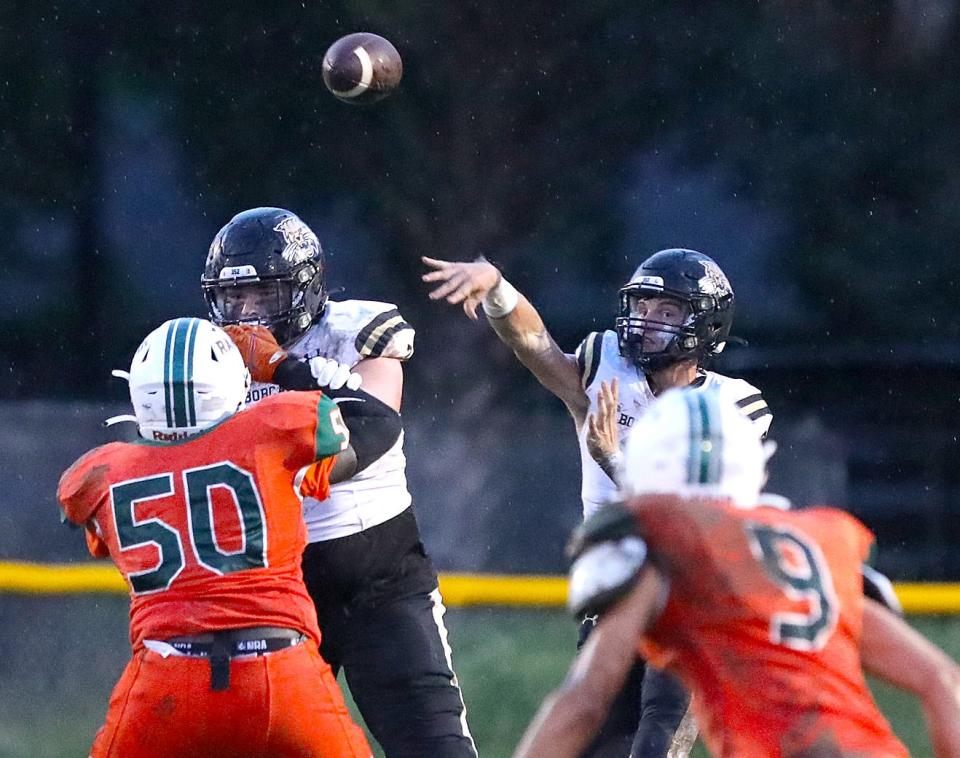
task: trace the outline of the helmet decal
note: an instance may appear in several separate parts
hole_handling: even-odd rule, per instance
[[[688,484],[712,484],[720,481],[723,468],[723,440],[721,424],[721,415],[716,394],[707,392],[692,392],[684,395],[687,403],[691,438],[688,465]]]
[[[274,227],[274,231],[281,233],[286,244],[281,254],[292,266],[309,260],[320,254],[320,246],[317,237],[301,219],[293,214],[284,218]]]
[[[709,259],[702,259],[697,262],[704,268],[705,273],[703,277],[698,280],[698,285],[701,291],[705,294],[719,296],[721,297],[732,294],[732,289],[726,276],[715,262]]]

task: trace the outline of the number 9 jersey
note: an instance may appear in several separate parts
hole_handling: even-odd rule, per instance
[[[750,509],[692,498],[646,496],[630,504],[653,556],[670,581],[667,605],[640,642],[640,652],[653,664],[698,685],[693,707],[711,755],[752,758],[814,754],[803,751],[831,746],[833,755],[908,756],[874,702],[863,675],[859,656],[863,602],[861,569],[874,537],[858,520],[839,510],[821,507],[788,513],[768,506]]]
[[[111,556],[131,589],[131,642],[135,652],[146,639],[164,639],[222,629],[261,626],[287,627],[299,630],[320,644],[315,609],[302,581],[301,556],[306,544],[306,528],[302,518],[301,488],[319,499],[326,497],[335,456],[348,445],[347,433],[336,405],[319,392],[290,392],[272,397],[198,434],[174,442],[114,442],[94,449],[74,463],[61,477],[57,495],[65,516],[73,523],[88,526],[91,553]]]

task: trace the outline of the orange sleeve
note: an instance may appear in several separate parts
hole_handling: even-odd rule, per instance
[[[862,563],[869,563],[875,541],[875,536],[869,528],[858,519],[847,512],[839,511],[841,518],[845,520],[850,530],[850,532]]]
[[[59,481],[57,495],[63,513],[73,524],[82,525],[91,517],[98,506],[101,488],[104,482],[108,466],[104,463],[99,463],[99,454],[102,448],[96,448],[80,458],[64,472]]]
[[[109,549],[105,541],[96,533],[92,527],[88,524],[85,530],[86,541],[89,552],[95,558],[106,558],[110,556]]]
[[[324,500],[329,496],[330,488],[329,477],[336,460],[336,456],[330,456],[310,465],[300,485],[300,494],[318,500]]]

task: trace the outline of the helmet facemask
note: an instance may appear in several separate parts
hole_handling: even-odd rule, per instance
[[[271,276],[259,277],[252,265],[238,268],[253,269],[240,276],[230,276],[237,269],[223,268],[216,282],[203,282],[203,290],[212,321],[219,326],[235,324],[252,324],[266,326],[274,335],[280,344],[286,344],[302,334],[311,324],[316,314],[321,312],[326,301],[326,293],[323,287],[323,278],[312,264],[305,264],[286,276]]]

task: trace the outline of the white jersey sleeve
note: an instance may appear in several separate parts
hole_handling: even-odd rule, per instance
[[[289,353],[298,358],[309,359],[321,355],[352,366],[365,358],[385,357],[405,361],[413,355],[415,331],[405,320],[393,304],[374,301],[349,300],[329,302],[321,319],[309,328],[303,336],[287,349]]]
[[[745,380],[728,377],[711,372],[707,372],[705,384],[709,386],[716,386],[720,392],[730,398],[753,423],[761,438],[765,438],[769,430],[772,420],[772,413],[759,389]]]

